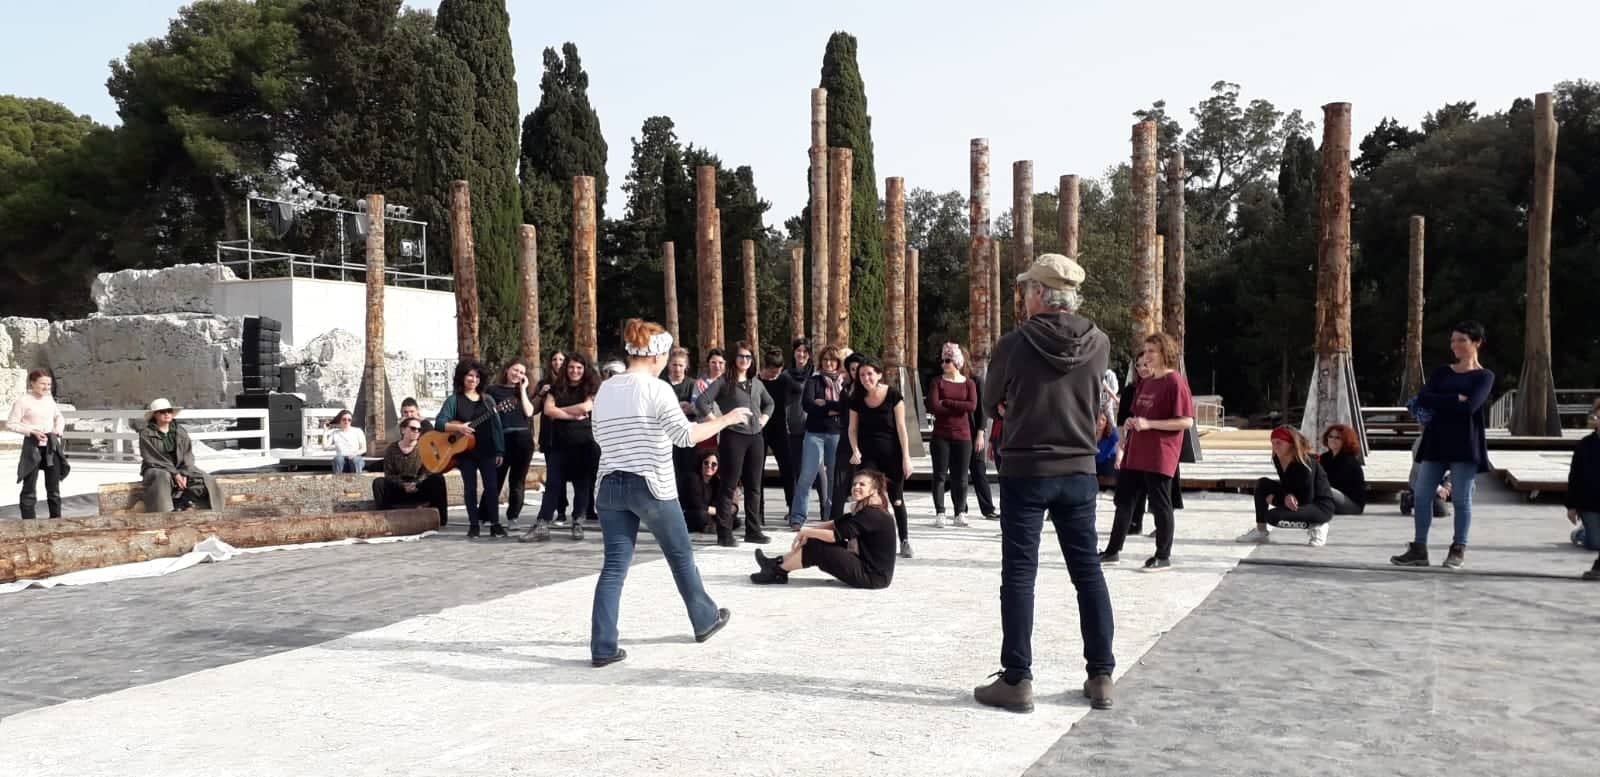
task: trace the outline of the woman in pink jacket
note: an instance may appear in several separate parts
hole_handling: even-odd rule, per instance
[[[7,424],[8,429],[25,437],[24,455],[19,459],[18,480],[22,485],[19,497],[19,512],[23,519],[36,519],[36,491],[39,472],[44,472],[49,518],[61,518],[60,480],[64,474],[61,459],[61,435],[64,430],[64,417],[52,397],[53,379],[47,371],[37,368],[28,374],[28,392],[16,400],[9,413]]]

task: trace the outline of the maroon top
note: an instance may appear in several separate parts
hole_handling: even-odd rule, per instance
[[[957,384],[941,376],[933,380],[927,400],[928,409],[934,415],[933,436],[939,440],[971,440],[970,414],[976,409],[978,400],[977,389],[971,378]]]
[[[1174,371],[1161,378],[1152,378],[1141,381],[1138,386],[1132,415],[1153,421],[1195,417],[1195,407],[1189,386],[1181,374]],[[1123,469],[1156,473],[1170,477],[1174,476],[1180,458],[1185,432],[1149,429],[1129,433],[1122,465]]]

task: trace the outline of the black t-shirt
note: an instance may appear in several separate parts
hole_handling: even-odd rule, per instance
[[[833,523],[835,534],[840,544],[844,544],[853,539],[858,541],[859,557],[869,574],[880,578],[885,586],[892,580],[898,548],[898,535],[895,520],[890,514],[876,507],[865,507],[842,517]]]
[[[576,421],[551,419],[545,418],[551,428],[550,447],[560,450],[572,450],[589,447],[595,445],[592,429],[592,421],[589,417]],[[557,388],[551,392],[557,408],[580,404],[589,398],[581,389]]]
[[[889,386],[883,402],[875,408],[868,405],[864,394],[853,394],[848,407],[858,414],[857,425],[857,440],[862,450],[886,450],[890,447],[899,449],[899,431],[894,412],[895,408],[903,399],[899,391],[893,386]]]
[[[515,433],[530,434],[532,426],[528,415],[524,413],[520,401],[520,392],[515,386],[491,386],[486,390],[494,405],[514,399],[518,401],[510,408],[499,412],[503,429],[506,433]]]
[[[457,394],[455,400],[455,420],[464,423],[470,423],[480,418],[492,404],[485,403],[485,395],[480,393],[480,400],[469,400],[465,394]]]

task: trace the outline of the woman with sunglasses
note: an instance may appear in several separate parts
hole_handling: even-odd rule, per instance
[[[966,491],[968,466],[972,451],[971,415],[977,409],[978,397],[976,383],[967,376],[964,355],[957,343],[945,343],[941,353],[942,375],[931,382],[926,400],[927,408],[934,417],[931,448],[933,485],[932,492],[935,511],[933,527],[944,528],[946,484],[950,484],[954,526],[963,527],[968,525],[965,516],[967,509]]]
[[[399,429],[401,439],[389,445],[383,458],[383,477],[373,480],[374,499],[380,511],[408,505],[426,504],[438,510],[441,527],[448,523],[448,510],[446,486],[443,477],[429,475],[423,470],[419,450],[419,444],[423,423],[420,419],[409,418],[402,420]]]
[[[854,511],[838,520],[801,528],[789,552],[781,557],[767,557],[758,548],[754,553],[761,570],[749,576],[755,584],[787,584],[789,572],[809,567],[815,567],[854,588],[883,589],[891,585],[896,558],[897,525],[887,511],[885,475],[872,470],[860,470],[853,478],[851,492]]]
[[[764,520],[761,503],[765,456],[764,427],[777,407],[756,375],[753,350],[749,342],[739,341],[734,346],[734,364],[727,374],[712,382],[696,401],[696,408],[702,418],[718,418],[737,408],[747,408],[751,416],[743,422],[729,426],[720,434],[717,452],[723,473],[716,503],[719,528],[718,544],[725,547],[736,547],[733,501],[734,489],[742,484],[744,489],[744,541],[765,544],[771,540],[762,531]]]
[[[366,437],[362,429],[353,425],[353,417],[350,411],[341,409],[330,424],[334,430],[329,435],[329,440],[334,450],[332,461],[332,474],[350,473],[358,474],[364,471],[365,458],[368,448]]]
[[[688,531],[696,533],[716,528],[716,497],[721,485],[720,466],[715,450],[695,450],[695,465],[693,471],[684,473],[678,479],[679,496]],[[683,450],[675,447],[674,451]]]

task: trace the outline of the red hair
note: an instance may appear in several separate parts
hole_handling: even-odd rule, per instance
[[[1360,457],[1361,453],[1360,439],[1355,429],[1346,424],[1335,424],[1325,428],[1320,441],[1325,449],[1327,446],[1327,438],[1330,433],[1336,432],[1340,434],[1343,445],[1342,452]]]

